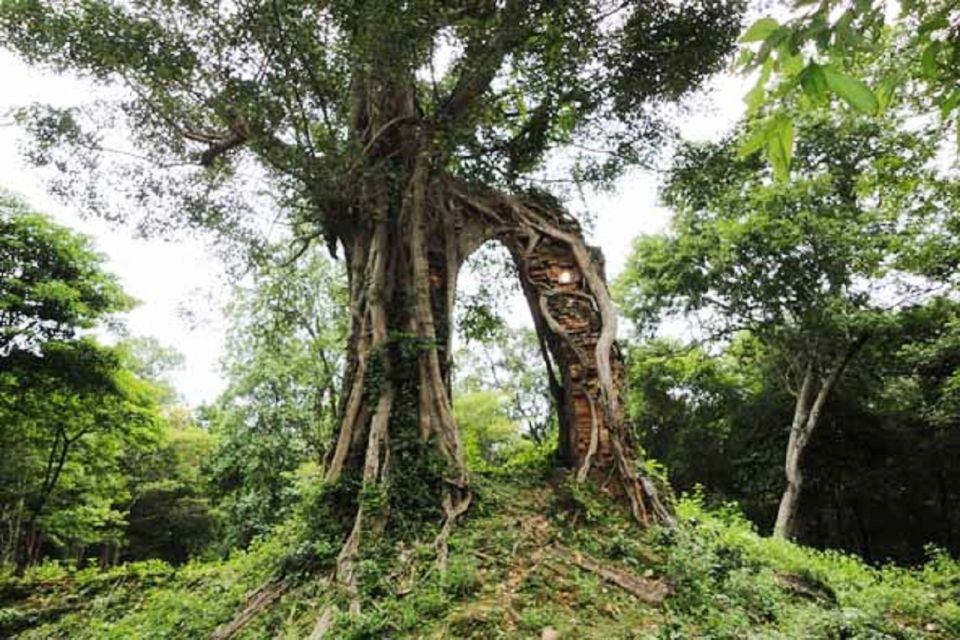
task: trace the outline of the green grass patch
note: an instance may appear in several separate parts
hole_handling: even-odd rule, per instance
[[[288,590],[239,633],[238,638],[300,638],[308,636],[322,611],[332,603],[340,609],[331,638],[539,638],[546,627],[557,630],[562,638],[630,639],[733,638],[960,638],[960,568],[948,555],[931,550],[928,563],[916,568],[870,567],[855,557],[764,538],[733,508],[709,509],[696,497],[679,501],[677,528],[643,531],[630,522],[623,509],[595,490],[534,470],[478,476],[476,505],[450,538],[448,571],[439,571],[432,542],[436,527],[423,526],[411,540],[393,533],[365,541],[357,567],[363,606],[360,616],[347,615],[347,596],[325,580],[326,552],[318,570],[290,562],[307,548],[335,546],[331,541],[303,539],[319,531],[296,518],[247,551],[219,561],[194,562],[176,569],[158,562],[129,564],[104,572],[45,564],[21,578],[0,574],[0,636],[26,638],[203,638],[236,615],[254,589],[284,573]],[[604,578],[565,559],[558,549],[584,554],[605,566],[641,579],[666,581],[672,592],[660,607],[648,605]]]

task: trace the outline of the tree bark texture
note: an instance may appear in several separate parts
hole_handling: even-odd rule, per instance
[[[328,484],[348,479],[359,486],[349,531],[337,563],[336,578],[356,597],[354,563],[365,531],[380,531],[387,520],[390,500],[367,500],[371,496],[390,496],[390,485],[413,474],[434,486],[443,519],[436,543],[439,564],[444,565],[449,528],[470,507],[471,494],[460,434],[453,418],[451,387],[452,323],[457,277],[466,258],[488,240],[504,243],[515,261],[548,365],[560,415],[560,454],[581,482],[591,477],[617,481],[618,495],[627,501],[634,516],[643,523],[672,520],[652,483],[643,477],[627,430],[622,400],[623,364],[615,344],[616,316],[604,279],[599,252],[585,245],[578,223],[558,206],[465,183],[446,174],[433,130],[418,124],[410,93],[383,85],[375,90],[358,86],[356,123],[363,151],[344,214],[331,222],[346,257],[351,318],[345,386],[340,397],[340,427],[325,466]],[[432,479],[421,470],[401,467],[395,443],[413,441],[439,459],[442,472]],[[351,609],[359,608],[359,599],[353,596]]]
[[[652,483],[642,477],[626,425],[622,393],[624,365],[614,341],[617,317],[604,281],[599,252],[585,245],[578,223],[561,210],[493,191],[471,189],[430,169],[429,152],[421,150],[412,161],[403,193],[383,199],[367,226],[341,238],[346,249],[352,317],[347,383],[342,397],[340,430],[327,465],[327,480],[335,483],[345,472],[359,478],[363,487],[379,486],[386,492],[390,476],[390,439],[404,431],[436,446],[446,468],[439,491],[444,517],[437,548],[442,562],[450,526],[470,505],[470,492],[461,439],[453,418],[450,382],[452,321],[456,282],[461,265],[472,252],[490,239],[504,244],[514,259],[548,362],[560,412],[560,459],[576,469],[577,480],[617,478],[619,496],[626,498],[635,517],[643,523],[671,520]],[[377,529],[385,514],[369,514],[360,502],[337,571],[347,583],[352,582],[352,562],[358,550],[365,520]]]
[[[773,534],[776,538],[791,539],[797,538],[799,525],[798,517],[803,484],[802,459],[806,448],[814,432],[819,425],[827,402],[841,377],[851,361],[866,341],[866,336],[861,336],[851,342],[837,361],[832,364],[824,376],[819,377],[812,360],[808,362],[797,397],[794,415],[790,430],[784,466],[786,483],[779,506]]]

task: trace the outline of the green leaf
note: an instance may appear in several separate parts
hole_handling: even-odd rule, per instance
[[[944,119],[948,118],[951,112],[955,110],[960,104],[960,89],[955,89],[947,95],[941,97],[937,102],[940,109],[941,115]]]
[[[873,115],[879,111],[879,103],[875,95],[867,85],[859,80],[844,74],[830,67],[823,67],[823,71],[828,88],[853,107],[861,112]]]
[[[762,105],[766,96],[766,91],[765,87],[770,77],[773,66],[773,61],[769,58],[763,65],[757,81],[753,88],[745,95],[744,100],[747,107],[747,114],[752,115],[756,113]]]
[[[781,57],[781,68],[784,74],[790,76],[794,76],[802,72],[805,68],[803,61],[803,57],[799,55],[790,55]]]
[[[761,149],[766,142],[767,134],[766,128],[758,128],[753,130],[741,144],[737,150],[737,157],[742,159],[751,155]]]
[[[843,49],[848,45],[852,44],[851,39],[853,35],[853,31],[850,27],[855,16],[852,10],[847,9],[836,22],[833,27],[835,42],[838,48]]]
[[[886,77],[879,83],[875,92],[879,104],[878,114],[882,115],[887,109],[893,101],[896,90],[900,83],[899,79],[895,77]]]
[[[767,135],[767,153],[773,169],[775,179],[782,181],[788,180],[793,151],[793,141],[794,133],[792,120],[786,116],[779,116],[771,122]]]
[[[755,114],[763,103],[765,96],[765,91],[763,85],[759,82],[744,96],[744,101],[747,107],[747,114],[751,115]]]
[[[766,40],[764,44],[776,49],[780,50],[785,47],[785,54],[795,53],[790,48],[790,41],[791,37],[794,33],[793,29],[785,26],[781,26],[776,29]]]
[[[936,31],[949,27],[949,21],[946,15],[941,12],[939,12],[930,18],[922,22],[917,29],[918,35],[923,36]]]
[[[937,77],[939,70],[938,57],[942,44],[940,41],[933,41],[925,48],[921,56],[921,72],[923,76],[929,79],[934,79]]]
[[[779,23],[775,20],[769,17],[765,17],[759,19],[752,24],[740,38],[740,42],[744,43],[755,42],[759,42],[764,40],[780,27]]]
[[[812,62],[804,69],[801,75],[801,85],[804,92],[809,98],[815,102],[819,103],[825,100],[827,93],[827,81],[823,67],[816,63]]]

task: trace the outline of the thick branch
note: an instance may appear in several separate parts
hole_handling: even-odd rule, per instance
[[[528,35],[525,25],[530,7],[528,0],[508,0],[498,17],[498,29],[490,40],[478,39],[469,43],[463,56],[458,65],[460,73],[457,83],[439,112],[439,120],[456,123],[488,88],[496,75],[508,53],[524,40]]]
[[[864,334],[856,338],[850,345],[825,379],[807,418],[807,423],[804,430],[805,434],[808,438],[817,425],[824,408],[837,383],[849,364],[867,341],[868,336]]]
[[[201,154],[200,160],[200,164],[205,167],[210,167],[217,158],[236,148],[246,143],[248,139],[246,133],[234,132],[232,134],[211,143],[209,147]]]

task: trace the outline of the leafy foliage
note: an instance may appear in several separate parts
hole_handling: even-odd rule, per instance
[[[473,339],[457,353],[456,393],[467,395],[479,393],[497,395],[504,416],[515,423],[523,436],[539,446],[547,445],[557,434],[555,402],[548,372],[543,364],[543,358],[535,331],[528,329],[514,330],[499,324],[483,340]],[[463,409],[462,413],[466,418],[469,410]]]
[[[952,342],[955,303],[940,299],[901,315],[899,338],[869,346],[861,353],[835,391],[821,431],[813,439],[803,465],[807,490],[801,502],[799,540],[814,547],[844,549],[871,561],[921,562],[929,542],[955,552],[957,523],[951,516],[958,498],[952,490],[960,469],[953,461],[960,435],[953,427],[959,416],[947,401],[955,369],[951,347],[939,350]],[[671,484],[677,491],[692,491],[699,486],[710,505],[734,500],[761,531],[768,531],[776,513],[782,482],[782,465],[794,399],[783,386],[778,353],[764,348],[756,339],[741,335],[719,353],[693,345],[658,341],[634,347],[629,354],[631,401],[640,441],[649,455],[666,463]],[[938,357],[915,359],[929,348],[942,354]]]
[[[679,154],[664,192],[665,202],[677,210],[670,235],[639,237],[631,262],[617,286],[627,314],[643,329],[655,326],[660,313],[712,311],[703,321],[720,337],[744,328],[770,341],[814,354],[831,352],[830,342],[863,331],[882,331],[887,300],[918,301],[935,283],[915,284],[902,276],[919,265],[915,257],[931,236],[950,234],[939,222],[955,205],[955,186],[929,166],[937,145],[924,135],[899,131],[869,122],[824,116],[812,122],[797,154],[797,179],[788,184],[768,182],[765,169],[753,158],[738,158],[731,143],[687,147]]]
[[[586,638],[622,637],[652,639],[688,637],[727,638],[753,634],[789,638],[815,632],[816,636],[949,638],[960,629],[956,599],[957,563],[932,549],[927,562],[917,569],[871,568],[851,556],[813,551],[787,542],[764,539],[732,508],[710,510],[697,498],[680,501],[678,528],[641,534],[599,495],[581,497],[596,505],[588,522],[574,516],[565,506],[562,489],[544,487],[544,477],[517,469],[512,475],[482,481],[482,499],[472,517],[452,534],[449,571],[444,575],[434,569],[429,542],[409,542],[397,553],[372,556],[361,562],[361,586],[378,604],[355,616],[339,615],[332,630],[340,637],[460,637],[473,638],[538,636],[549,626],[562,634]],[[188,564],[175,572],[159,563],[137,563],[100,574],[45,567],[19,580],[1,582],[4,593],[45,593],[67,603],[74,594],[84,594],[84,607],[40,620],[31,600],[5,600],[6,619],[19,621],[22,638],[93,638],[206,636],[231,618],[253,588],[270,582],[291,543],[288,527],[224,561]],[[318,605],[339,599],[336,591],[312,577],[292,576],[283,595],[241,632],[240,637],[307,636],[315,625]],[[557,545],[639,578],[669,580],[676,588],[660,610],[644,605],[618,587],[570,562],[572,555],[556,554]]]
[[[237,290],[225,367],[229,390],[195,422],[163,377],[179,358],[150,339],[105,347],[86,335],[131,305],[88,241],[58,227],[8,196],[0,198],[0,584],[0,632],[33,637],[205,637],[263,595],[270,601],[241,633],[248,637],[306,637],[314,630],[317,609],[352,599],[315,575],[347,560],[359,595],[374,606],[333,620],[338,637],[513,637],[557,629],[568,637],[952,637],[960,633],[956,563],[932,548],[919,568],[870,567],[855,558],[764,539],[730,506],[709,510],[699,496],[679,502],[677,526],[640,533],[597,488],[545,473],[556,433],[557,372],[531,367],[543,351],[532,332],[512,332],[490,309],[497,282],[469,300],[461,325],[472,350],[457,371],[456,411],[477,485],[474,508],[450,537],[446,572],[433,564],[448,469],[417,418],[416,360],[435,344],[398,321],[370,355],[358,394],[370,410],[394,384],[393,413],[381,452],[395,470],[367,483],[350,464],[336,482],[321,481],[347,375],[345,278],[313,246],[323,236],[331,253],[359,251],[349,238],[388,221],[390,251],[405,256],[404,174],[428,152],[427,200],[449,183],[529,193],[559,165],[576,185],[608,186],[630,166],[647,164],[672,133],[664,112],[723,66],[740,26],[740,0],[409,2],[239,3],[0,0],[0,43],[31,63],[83,75],[118,89],[119,101],[82,110],[29,106],[15,115],[34,140],[27,157],[59,174],[58,191],[111,218],[135,220],[143,233],[201,226],[243,243],[264,268]],[[663,196],[677,214],[669,233],[639,239],[618,293],[642,337],[676,315],[700,319],[705,345],[657,341],[630,344],[631,406],[641,444],[667,462],[677,487],[705,484],[712,500],[737,498],[752,518],[766,520],[776,502],[781,452],[807,417],[828,409],[806,457],[805,541],[857,550],[866,558],[918,561],[922,541],[956,547],[956,429],[960,408],[956,176],[936,166],[941,132],[906,113],[900,95],[955,119],[957,30],[954,4],[906,4],[899,29],[888,31],[880,4],[828,2],[800,7],[787,23],[763,17],[744,33],[741,65],[760,74],[741,130],[719,144],[682,146]],[[660,613],[641,605],[586,557],[638,582],[666,580],[673,590]],[[353,517],[389,513],[356,553],[339,553]],[[285,223],[293,254],[269,245],[264,212]],[[364,265],[351,265],[353,296],[377,295]],[[119,127],[133,136],[117,155],[110,138]],[[387,267],[389,278],[408,278],[401,259]],[[813,409],[804,405],[807,385],[819,389]],[[411,303],[400,286],[390,309]],[[428,215],[446,215],[442,193]],[[81,568],[96,554],[105,571]],[[827,108],[834,97],[857,113]]]
[[[960,51],[957,45],[960,29],[956,4],[950,1],[904,2],[894,8],[881,2],[866,1],[846,2],[832,0],[813,4],[800,1],[787,3],[789,11],[782,22],[770,17],[762,17],[752,24],[741,37],[742,49],[739,63],[744,71],[759,71],[758,82],[746,98],[752,114],[766,104],[776,113],[773,120],[790,121],[786,104],[799,103],[805,109],[826,104],[833,95],[863,115],[879,116],[906,103],[937,112],[945,126],[956,125],[960,96],[956,61]],[[784,161],[768,147],[767,155],[774,167],[781,167]],[[767,133],[764,138],[771,141],[775,134]],[[790,150],[786,149],[786,162],[789,166]],[[782,167],[777,173],[785,178]]]
[[[309,461],[322,464],[337,415],[344,359],[342,350],[346,335],[345,286],[343,275],[332,262],[313,250],[292,265],[275,267],[261,272],[249,287],[237,289],[231,309],[232,325],[228,339],[228,353],[223,366],[231,383],[216,405],[207,409],[205,418],[217,442],[208,466],[214,495],[225,517],[223,539],[225,547],[245,546],[256,536],[266,533],[272,524],[280,523],[298,495],[294,492],[296,468]]]
[[[127,513],[126,542],[119,557],[125,560],[145,560],[158,558],[174,564],[182,564],[193,558],[205,556],[220,532],[220,523],[209,495],[208,480],[203,471],[214,451],[214,442],[209,432],[196,424],[190,415],[183,410],[168,409],[165,413],[164,427],[157,442],[148,448],[126,453],[122,469],[130,486],[130,500]]]
[[[104,567],[118,561],[129,541],[134,558],[154,539],[184,533],[174,508],[186,506],[179,498],[197,499],[197,471],[190,475],[172,459],[160,462],[174,437],[175,393],[160,378],[180,357],[150,340],[134,340],[107,348],[81,332],[96,328],[133,303],[120,289],[116,277],[103,270],[103,259],[95,252],[89,240],[55,224],[8,196],[4,203],[0,241],[4,265],[0,275],[0,328],[4,341],[0,353],[0,463],[0,520],[3,524],[0,540],[0,564],[15,563],[21,571],[44,557],[59,556],[83,564],[93,552]],[[213,529],[212,516],[199,502],[193,510],[194,553]],[[165,489],[182,492],[167,503],[171,511],[153,515],[168,526],[137,524]],[[152,552],[172,560],[185,561],[185,552],[174,553],[161,546]]]
[[[794,181],[773,181],[757,158],[738,156],[733,142],[688,146],[678,157],[664,190],[664,200],[677,211],[669,234],[638,238],[630,263],[617,286],[627,314],[642,331],[653,333],[664,318],[681,316],[697,321],[703,341],[723,344],[742,331],[757,339],[774,357],[776,377],[795,400],[785,458],[786,486],[776,520],[775,535],[795,536],[806,448],[829,406],[831,396],[864,348],[896,349],[902,313],[954,288],[953,276],[938,281],[916,256],[931,255],[922,248],[933,237],[950,237],[950,226],[942,222],[956,206],[956,184],[931,166],[937,150],[936,141],[923,131],[908,131],[892,118],[883,123],[822,113],[810,123],[798,147]]]
[[[94,251],[89,240],[53,223],[45,217],[30,210],[26,204],[11,195],[0,191],[0,356],[6,356],[15,350],[36,350],[46,341],[72,339],[80,329],[88,329],[109,314],[129,309],[133,301],[121,291],[116,277],[102,270],[103,258]]]
[[[689,0],[678,2],[529,1],[452,3],[421,1],[403,4],[332,2],[317,5],[299,0],[225,7],[187,2],[146,2],[133,7],[104,0],[75,4],[46,3],[41,0],[9,0],[0,10],[0,43],[29,62],[130,88],[119,105],[98,104],[96,112],[36,108],[23,110],[19,117],[36,140],[33,160],[61,171],[60,192],[84,199],[90,208],[134,219],[145,232],[198,225],[263,248],[255,211],[266,204],[243,180],[253,171],[270,179],[265,186],[301,236],[315,238],[320,230],[333,239],[340,220],[358,180],[379,180],[382,169],[356,172],[371,151],[362,138],[402,124],[432,132],[443,169],[469,181],[515,186],[539,170],[552,150],[567,150],[578,180],[605,184],[629,166],[645,161],[670,132],[661,107],[688,94],[723,65],[740,25],[741,0]],[[394,122],[377,132],[363,132],[365,98],[355,91],[366,83],[382,87],[380,108],[407,91],[416,103],[416,123]],[[112,162],[104,131],[119,121],[132,134],[140,163]],[[116,194],[126,194],[135,206],[116,212]],[[165,217],[142,214],[162,210]]]
[[[521,438],[517,424],[506,415],[506,403],[502,395],[495,392],[479,391],[460,395],[455,406],[455,414],[458,424],[464,435],[464,445],[468,466],[472,469],[494,468],[502,466],[519,453],[519,449],[525,445],[532,446]]]
[[[782,541],[758,537],[752,525],[730,507],[713,511],[704,508],[701,498],[693,497],[678,504],[679,529],[655,535],[655,548],[664,552],[664,570],[677,587],[678,597],[668,602],[666,622],[657,637],[676,638],[692,633],[705,638],[726,638],[754,634],[762,630],[774,637],[915,637],[946,638],[958,632],[959,612],[950,595],[958,567],[947,555],[931,548],[926,565],[913,571],[891,566],[878,569],[865,566],[858,558],[833,552],[819,552]],[[907,619],[917,620],[916,626],[902,623]]]
[[[10,489],[4,500],[13,534],[5,543],[6,550],[27,553],[35,559],[40,546],[39,530],[54,546],[83,549],[86,545],[107,540],[117,541],[122,534],[123,517],[118,509],[125,501],[125,484],[118,471],[124,448],[143,446],[155,438],[157,416],[151,387],[124,370],[115,354],[87,339],[70,343],[46,343],[39,357],[20,352],[5,359],[0,377],[0,413],[5,421],[3,473],[8,475],[4,485]]]

